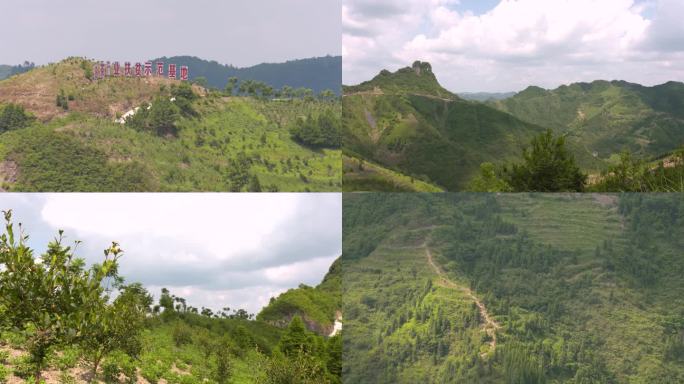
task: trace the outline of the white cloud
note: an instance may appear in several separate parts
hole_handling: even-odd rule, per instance
[[[407,14],[384,17],[364,14],[364,1],[346,1],[343,15],[344,75],[345,84],[353,84],[370,78],[383,68],[395,70],[416,60],[430,61],[437,75],[447,88],[457,91],[500,91],[517,90],[531,84],[553,87],[569,82],[602,79],[621,79],[649,84],[681,79],[684,71],[671,63],[682,57],[684,48],[683,24],[677,19],[682,15],[683,2],[676,0],[661,0],[657,4],[654,18],[650,19],[645,16],[652,4],[629,0],[502,0],[496,7],[478,16],[444,2],[429,0],[430,7],[407,6]],[[363,25],[371,25],[369,33],[363,34]]]
[[[27,233],[31,235],[31,246],[42,252],[48,240],[53,238],[58,229],[63,229],[69,243],[75,240],[83,241],[76,253],[90,263],[101,261],[103,249],[116,240],[125,252],[120,264],[120,273],[130,282],[139,281],[157,295],[162,286],[169,288],[173,293],[187,298],[190,305],[218,309],[227,306],[234,308],[243,307],[256,313],[272,296],[303,283],[314,286],[319,283],[336,257],[341,254],[341,194],[175,194],[25,194],[0,196],[1,209],[13,209],[15,221],[24,221]]]

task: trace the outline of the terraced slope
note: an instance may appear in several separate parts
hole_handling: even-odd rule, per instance
[[[476,194],[386,194],[381,197],[363,194],[344,199],[344,268],[345,362],[343,380],[348,383],[477,382],[485,383],[678,382],[684,379],[684,284],[679,276],[684,272],[684,242],[678,234],[684,229],[683,213],[684,201],[680,195],[556,195],[522,194],[497,196]]]

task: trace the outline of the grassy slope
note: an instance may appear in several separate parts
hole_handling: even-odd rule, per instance
[[[477,173],[482,162],[507,160],[517,157],[532,135],[541,131],[540,127],[520,121],[509,114],[500,112],[481,103],[465,101],[443,89],[432,73],[424,70],[418,76],[414,68],[403,68],[395,73],[382,73],[372,80],[354,87],[345,87],[345,96],[343,100],[343,141],[345,149],[388,168],[401,170],[404,174],[427,180],[448,190],[462,190],[472,176]],[[376,185],[380,189],[386,190],[382,185]]]
[[[503,355],[508,346],[522,343],[533,357],[543,348],[585,352],[565,358],[576,362],[574,368],[556,368],[546,356],[546,376],[552,382],[570,382],[579,367],[602,370],[617,382],[659,382],[684,379],[681,363],[664,358],[664,318],[684,316],[684,286],[677,276],[684,268],[681,261],[682,241],[654,226],[659,238],[636,245],[628,242],[638,236],[629,230],[634,224],[618,213],[616,195],[520,195],[497,196],[470,195],[433,197],[386,195],[381,204],[372,196],[358,196],[345,202],[345,242],[345,308],[346,382],[441,382],[448,376],[480,382],[502,382],[507,373]],[[432,321],[437,311],[450,312],[451,328],[435,338],[451,345],[449,356],[434,357],[434,345],[420,343],[430,336],[419,329],[432,320],[421,320],[417,313],[426,302],[415,297],[432,274],[426,267],[424,250],[416,247],[428,237],[436,259],[453,280],[466,285],[470,282],[495,319],[504,326],[498,333],[499,352],[491,358],[478,359],[477,354],[487,342],[481,329],[466,326],[458,320],[469,314],[468,307],[462,305],[463,298],[456,290],[433,304]],[[660,271],[654,285],[643,285],[628,271],[614,261],[644,247],[652,251],[651,261]],[[495,222],[496,216],[516,226],[518,235],[488,233],[465,235],[469,230],[451,230],[448,226],[476,228],[478,223]],[[679,197],[672,196],[642,196],[648,215],[656,215],[663,203],[672,204]],[[603,247],[604,240],[610,240],[616,259],[595,254],[596,247]],[[431,237],[423,230],[412,229],[436,225],[449,225],[433,228]],[[365,242],[370,253],[366,257],[357,244]],[[436,287],[428,295],[439,296],[443,288]],[[495,215],[483,220],[493,208]],[[594,365],[603,360],[605,368]],[[498,258],[499,265],[488,263]]]
[[[604,168],[614,154],[626,149],[647,157],[658,156],[684,145],[684,121],[682,113],[684,106],[684,84],[672,82],[652,87],[645,87],[624,82],[595,81],[591,83],[577,83],[560,87],[554,90],[546,90],[536,87],[531,87],[510,98],[488,103],[496,108],[508,112],[525,121],[553,129],[557,132],[567,134],[569,142],[583,167],[593,170]]]
[[[85,79],[79,60],[70,59],[58,64],[36,69],[0,82],[0,101],[10,101],[19,103],[48,123],[5,134],[0,138],[0,157],[19,164],[18,184],[4,186],[12,190],[109,190],[224,191],[228,189],[226,177],[229,159],[244,151],[255,158],[252,170],[259,178],[262,187],[274,185],[281,191],[331,191],[341,189],[340,150],[311,150],[292,141],[285,127],[298,116],[335,106],[317,102],[296,101],[281,103],[259,101],[247,98],[219,98],[207,96],[197,101],[195,107],[201,114],[201,118],[181,120],[179,124],[180,132],[178,139],[164,138],[133,130],[112,122],[115,116],[158,94],[160,84],[170,85],[166,79],[113,79],[92,83]],[[59,146],[46,147],[37,144],[54,141],[55,135],[71,143],[75,153],[92,152],[80,162],[78,157],[65,158]],[[68,112],[55,107],[55,98],[60,89],[74,96]],[[133,173],[139,182],[117,178],[106,180],[109,174]],[[78,171],[87,163],[100,164],[91,172],[99,177],[93,177]],[[29,166],[21,168],[25,159]],[[63,169],[54,165],[64,164]]]
[[[404,175],[400,173],[365,160],[360,160],[354,157],[347,156],[343,156],[343,188],[344,192],[365,191],[406,192],[442,192],[443,189],[427,182]]]

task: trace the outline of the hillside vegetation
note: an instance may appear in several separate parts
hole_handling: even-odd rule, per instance
[[[464,382],[495,383],[671,383],[684,381],[684,284],[680,277],[684,269],[683,213],[684,201],[680,194],[650,195],[550,194],[440,194],[360,194],[344,200],[343,299],[345,323],[343,383],[441,383]]]
[[[510,113],[523,120],[566,134],[570,143],[575,143],[578,150],[577,157],[583,162],[585,167],[596,166],[597,162],[608,161],[610,157],[624,150],[643,156],[654,156],[663,154],[678,148],[684,141],[684,83],[670,82],[652,87],[647,87],[622,81],[595,81],[591,83],[575,83],[552,90],[530,87],[512,97],[489,103],[494,107]]]
[[[0,383],[124,383],[215,384],[240,383],[277,384],[281,383],[332,384],[341,383],[342,335],[330,335],[308,331],[302,319],[317,319],[326,308],[320,321],[331,322],[333,302],[339,305],[339,273],[333,267],[320,288],[299,288],[272,300],[268,308],[280,308],[278,312],[261,313],[255,318],[245,310],[225,308],[216,312],[208,308],[198,308],[163,287],[157,303],[140,283],[124,283],[124,278],[118,274],[118,266],[126,260],[123,251],[116,242],[105,251],[103,261],[86,268],[84,260],[74,256],[74,248],[64,245],[62,231],[43,255],[35,256],[27,244],[27,235],[15,231],[10,212],[5,212],[6,224],[0,251]],[[287,298],[309,290],[316,290],[327,296],[310,306],[293,309],[281,304]]]
[[[319,99],[305,93],[285,99],[274,100],[266,94],[267,85],[252,82],[240,96],[206,89],[198,85],[183,84],[164,78],[112,78],[96,81],[89,80],[90,62],[77,58],[70,58],[60,63],[34,69],[0,82],[0,109],[18,105],[34,120],[32,124],[0,134],[0,177],[3,189],[15,191],[330,191],[341,190],[340,141],[330,140],[340,128],[340,103],[326,94]],[[123,125],[115,121],[128,112],[132,114]],[[294,134],[302,131],[306,132],[305,139]]]
[[[438,185],[448,190],[464,189],[468,180],[476,174],[481,163],[487,161],[511,159],[519,155],[523,147],[534,134],[541,131],[540,127],[519,120],[509,114],[500,112],[484,104],[465,100],[443,89],[438,83],[428,64],[417,62],[413,67],[402,69],[395,73],[382,73],[372,80],[355,87],[345,87],[343,101],[343,148],[348,152],[409,176]],[[359,175],[354,175],[356,183]]]
[[[493,164],[500,177],[525,155],[524,150],[534,145],[532,140],[548,129],[556,137],[561,137],[569,154],[584,175],[588,175],[586,186],[601,184],[592,189],[600,191],[682,191],[681,167],[663,172],[652,172],[658,165],[658,160],[676,157],[675,152],[684,145],[684,122],[681,112],[684,108],[684,84],[672,81],[652,88],[620,81],[599,81],[573,84],[553,90],[532,87],[508,97],[486,99],[475,95],[475,101],[466,101],[440,86],[428,63],[415,62],[413,66],[391,73],[385,70],[371,80],[355,86],[344,87],[343,108],[343,146],[347,155],[368,160],[393,171],[431,183],[451,191],[470,190],[481,166],[485,163]],[[643,163],[656,164],[638,167],[639,176],[617,182],[608,180],[619,174],[623,153]],[[359,176],[349,169],[350,188],[361,187],[393,191],[392,181],[379,182],[376,174],[364,185]],[[544,188],[517,189],[512,185],[514,191],[549,191]],[[585,185],[576,188],[561,188],[560,191],[582,191]],[[674,168],[677,162],[666,162],[664,168]]]

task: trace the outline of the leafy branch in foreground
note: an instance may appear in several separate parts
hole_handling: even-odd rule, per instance
[[[74,256],[74,248],[63,245],[63,232],[59,230],[59,236],[49,244],[46,252],[37,259],[33,256],[33,250],[27,246],[28,236],[23,233],[20,226],[17,234],[12,221],[12,211],[5,211],[5,232],[0,237],[0,308],[4,308],[5,323],[0,326],[22,333],[27,340],[28,360],[33,380],[40,381],[50,350],[56,347],[76,344],[89,353],[94,373],[103,357],[114,350],[122,350],[132,353],[139,351],[139,336],[145,312],[146,294],[139,285],[124,287],[118,273],[118,261],[123,253],[116,242],[104,252],[104,261],[86,270],[84,260]],[[117,299],[110,303],[111,285],[122,290]]]

